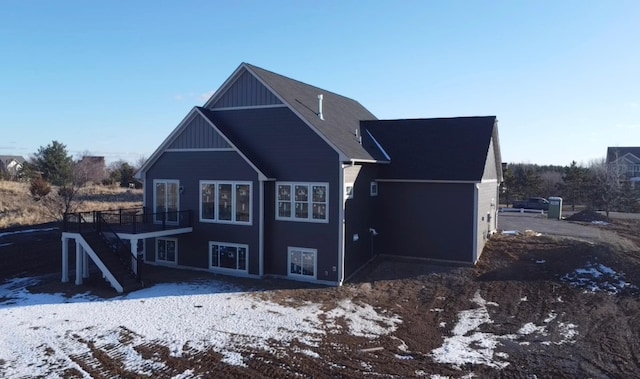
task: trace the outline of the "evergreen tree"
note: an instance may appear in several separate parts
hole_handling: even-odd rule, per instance
[[[54,140],[53,142],[45,147],[41,146],[31,162],[34,171],[40,174],[44,180],[54,185],[59,186],[67,185],[73,181],[73,171],[74,165],[73,158],[67,154],[66,145]]]

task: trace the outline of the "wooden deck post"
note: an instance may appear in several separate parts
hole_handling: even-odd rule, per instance
[[[68,273],[69,273],[68,251],[68,247],[69,239],[65,237],[62,237],[62,276],[61,281],[63,282],[67,282],[69,281],[69,277]]]

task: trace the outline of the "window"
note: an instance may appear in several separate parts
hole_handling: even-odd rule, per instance
[[[234,270],[248,272],[248,246],[246,245],[220,242],[209,242],[210,269]]]
[[[177,263],[177,239],[171,238],[156,238],[156,262]]]
[[[207,222],[232,223],[245,224],[251,224],[251,190],[252,184],[247,182],[200,181],[200,222]]]
[[[378,184],[376,181],[372,181],[370,184],[370,196],[377,196],[378,194]]]
[[[311,279],[316,279],[316,260],[317,250],[304,248],[290,247],[288,249],[288,264],[289,268],[288,275]]]
[[[298,183],[278,182],[276,185],[276,219],[281,220],[286,220],[316,222],[328,222],[328,183]]]
[[[352,183],[349,183],[345,184],[345,197],[344,195],[345,200],[348,199],[353,199],[353,188],[354,188]]]
[[[165,222],[169,224],[178,224],[179,200],[179,180],[154,180],[154,222],[158,223]]]

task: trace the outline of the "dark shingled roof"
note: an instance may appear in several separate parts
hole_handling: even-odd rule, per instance
[[[495,115],[485,117],[471,117],[447,118],[391,120],[365,121],[361,123],[363,135],[371,135],[375,140],[368,138],[363,140],[363,145],[374,154],[378,151],[389,156],[390,164],[379,165],[379,179],[462,181],[480,181],[483,176],[486,160],[496,121]],[[383,153],[378,146],[382,146]]]
[[[375,159],[359,142],[358,138],[355,134],[361,120],[376,120],[375,116],[355,100],[301,82],[243,62],[245,67],[263,81],[299,114],[317,130],[349,159],[358,160],[370,160]],[[323,121],[318,116],[318,94],[323,94]]]
[[[607,156],[606,161],[609,163],[614,161],[619,158],[621,158],[627,154],[633,154],[635,157],[640,158],[640,147],[607,147]]]

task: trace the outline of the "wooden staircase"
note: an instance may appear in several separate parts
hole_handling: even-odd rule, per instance
[[[87,245],[91,251],[87,251],[107,280],[111,281],[112,286],[119,292],[131,292],[139,289],[143,287],[143,283],[137,279],[127,263],[122,261],[120,256],[114,249],[112,244],[100,233],[92,230],[80,233]],[[118,287],[113,281],[114,278],[122,289],[122,291]],[[131,259],[132,255],[126,254],[127,258]]]

